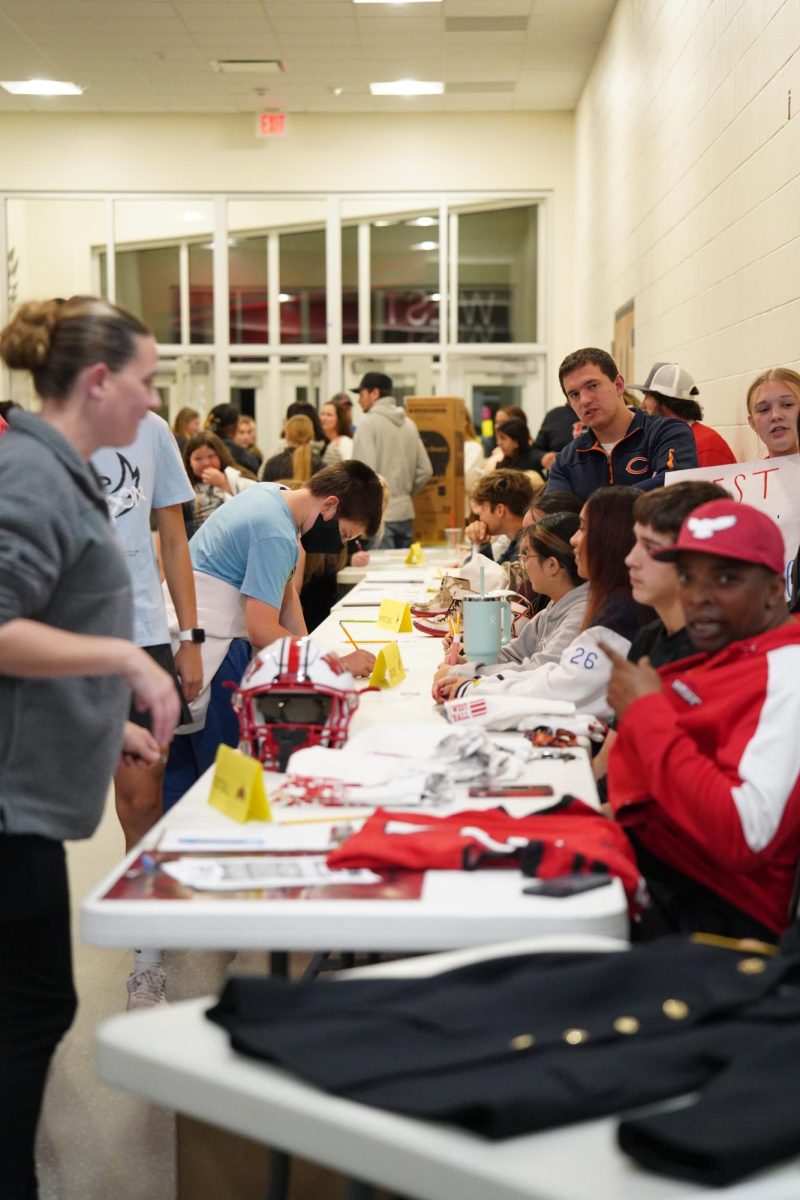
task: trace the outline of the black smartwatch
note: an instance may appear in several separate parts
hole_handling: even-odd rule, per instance
[[[188,642],[198,644],[204,643],[206,635],[204,628],[191,628],[193,629],[180,630],[178,634],[178,638],[180,642]]]

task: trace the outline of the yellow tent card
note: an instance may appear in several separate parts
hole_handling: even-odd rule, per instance
[[[425,560],[424,554],[420,543],[416,542],[412,544],[404,561],[406,565],[420,565],[424,564]]]
[[[376,623],[378,627],[393,632],[412,632],[412,623],[410,609],[408,602],[388,599],[384,599],[381,603]]]
[[[260,762],[222,743],[218,748],[215,763],[215,770],[208,802],[227,816],[241,823],[251,820],[272,821],[272,816],[263,780],[262,766]]]
[[[397,642],[388,642],[377,654],[374,667],[369,680],[369,685],[390,688],[394,687],[405,679],[405,671]]]

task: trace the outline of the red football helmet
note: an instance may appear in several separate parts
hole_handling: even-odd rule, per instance
[[[358,695],[351,675],[335,654],[326,652],[309,638],[287,638],[276,641],[260,652],[249,665],[233,698],[240,729],[240,749],[258,759],[269,769],[284,771],[289,757],[297,749],[317,745],[339,749],[346,741],[350,719],[358,705]]]

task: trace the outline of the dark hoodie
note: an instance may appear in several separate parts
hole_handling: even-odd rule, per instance
[[[110,525],[106,503],[93,470],[55,429],[39,418],[16,408],[10,415],[10,428],[0,441],[0,625],[20,617],[79,634],[130,638],[132,627],[131,589],[125,562]],[[118,675],[53,679],[31,679],[0,675],[0,833],[35,834],[58,840],[89,837],[101,816],[110,778],[118,760],[130,695],[126,682]]]

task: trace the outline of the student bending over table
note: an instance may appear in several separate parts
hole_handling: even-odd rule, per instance
[[[238,685],[251,656],[251,647],[259,649],[281,637],[306,635],[306,628],[293,578],[299,555],[298,539],[308,553],[337,554],[346,540],[376,534],[381,522],[383,491],[379,477],[363,463],[353,460],[321,469],[299,490],[290,491],[268,482],[254,485],[215,511],[190,541],[200,624],[205,630],[204,657],[204,691],[192,706],[193,724],[182,729],[171,745],[164,785],[164,809],[170,808],[213,762],[220,743],[236,746],[240,737],[227,682]],[[353,676],[370,673],[375,657],[361,649],[342,658]]]
[[[502,671],[486,677],[478,677],[451,685],[451,695],[436,695],[439,701],[476,690],[481,694],[524,696],[574,702],[579,713],[590,713],[604,720],[612,714],[605,697],[611,667],[600,650],[600,638],[624,656],[641,623],[652,617],[652,611],[636,604],[632,597],[624,559],[633,543],[633,506],[639,493],[631,487],[600,488],[584,504],[580,518],[580,527],[571,539],[579,576],[589,581],[588,600],[581,631],[562,652],[559,660],[544,663],[529,670]]]
[[[646,658],[634,665],[612,647],[606,649],[615,667],[607,695],[621,722],[609,761],[609,793],[612,810],[631,836],[654,903],[643,924],[646,934],[676,930],[701,930],[739,938],[749,936],[773,940],[791,923],[789,910],[800,851],[800,688],[800,625],[787,615],[784,579],[785,556],[781,532],[768,516],[746,505],[720,499],[699,507],[684,521],[676,546],[652,552],[660,561],[676,561],[687,631],[698,654],[656,672]]]

